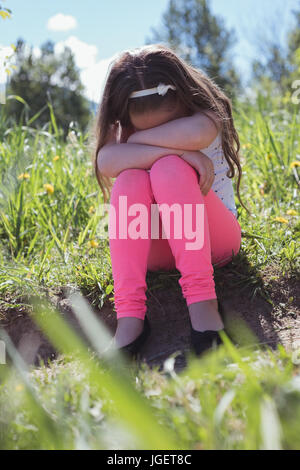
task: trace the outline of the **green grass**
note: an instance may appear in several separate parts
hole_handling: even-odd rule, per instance
[[[99,223],[103,218],[100,209],[102,198],[93,173],[91,157],[87,143],[87,135],[83,136],[79,131],[71,130],[67,142],[56,139],[49,122],[49,129],[41,131],[25,126],[21,127],[14,124],[3,132],[3,141],[0,145],[0,172],[1,176],[0,209],[0,263],[3,267],[0,272],[0,293],[2,308],[19,305],[18,299],[29,294],[44,293],[45,289],[52,289],[69,283],[78,285],[98,299],[97,306],[101,307],[104,299],[111,288],[110,257],[106,239],[98,239]]]
[[[242,146],[242,166],[244,175],[242,179],[242,197],[254,217],[249,217],[243,209],[241,213],[240,221],[244,235],[251,237],[243,245],[243,250],[252,265],[262,268],[269,264],[278,265],[283,273],[287,271],[297,276],[299,272],[299,234],[300,230],[299,219],[299,166],[293,165],[300,165],[300,143],[299,139],[300,121],[299,110],[295,107],[290,110],[274,105],[271,112],[268,108],[266,101],[259,100],[256,106],[238,107],[236,120]]]
[[[299,422],[300,414],[300,375],[299,356],[288,354],[281,345],[276,351],[234,347],[227,337],[223,335],[224,345],[200,360],[189,353],[187,369],[178,374],[174,371],[174,355],[165,360],[163,372],[154,367],[150,369],[146,363],[130,364],[115,351],[106,356],[99,346],[101,342],[102,326],[92,315],[88,307],[75,297],[74,303],[78,318],[89,337],[94,348],[92,353],[65,323],[61,316],[54,311],[38,303],[34,304],[34,318],[62,354],[59,359],[46,366],[27,370],[8,338],[2,335],[14,366],[2,366],[0,370],[0,447],[7,449],[236,449],[298,449],[300,444]]]
[[[0,448],[13,449],[191,449],[299,449],[300,441],[299,425],[300,411],[300,376],[299,359],[290,356],[281,346],[276,352],[243,349],[237,350],[228,340],[224,346],[200,360],[190,354],[187,368],[178,375],[174,370],[174,357],[170,357],[164,364],[164,370],[159,372],[157,368],[150,369],[144,362],[138,367],[132,365],[121,369],[119,359],[111,358],[109,363],[87,353],[62,326],[61,322],[50,320],[51,314],[44,315],[44,326],[65,354],[49,365],[26,371],[14,351],[10,351],[16,368],[5,372],[1,368],[3,384],[0,389]],[[62,332],[57,339],[57,330]]]
[[[172,367],[174,358],[169,358],[163,371],[151,370],[144,364],[139,368],[129,367],[126,373],[116,366],[118,361],[102,362],[92,334],[96,325],[91,317],[83,323],[97,352],[89,351],[72,332],[67,330],[61,319],[41,305],[35,308],[35,319],[45,330],[63,356],[46,367],[25,371],[25,366],[11,345],[8,349],[13,363],[0,368],[0,447],[17,449],[96,448],[219,449],[299,448],[300,388],[299,361],[280,347],[275,351],[237,348],[229,344],[200,361],[191,356],[185,371],[177,375]],[[55,116],[45,129],[35,130],[28,124],[21,126],[7,120],[1,107],[0,112],[0,169],[1,179],[0,202],[0,314],[3,319],[22,310],[32,311],[29,299],[33,295],[42,298],[64,286],[78,286],[96,308],[101,308],[106,299],[114,300],[108,240],[99,236],[99,224],[105,220],[99,209],[102,199],[92,166],[87,137],[73,127],[66,142],[62,141],[55,124]],[[242,145],[243,178],[241,184],[242,199],[252,213],[251,218],[236,200],[243,234],[241,252],[234,263],[238,281],[246,285],[255,283],[255,277],[268,266],[276,266],[276,271],[299,279],[299,212],[300,116],[297,107],[261,96],[254,105],[239,103],[235,109],[235,118]]]
[[[4,116],[0,116],[0,135],[4,136],[0,144],[0,167],[1,181],[0,204],[0,265],[4,266],[0,272],[0,287],[1,311],[10,306],[15,307],[26,294],[39,292],[42,296],[45,290],[68,284],[77,285],[88,293],[96,307],[101,307],[105,298],[111,294],[112,280],[107,239],[99,238],[99,223],[104,220],[100,207],[102,201],[101,192],[94,175],[88,143],[88,135],[82,135],[75,127],[71,129],[67,143],[56,137],[55,126],[50,122],[47,129],[38,131],[29,126],[5,125]],[[240,105],[235,108],[237,126],[241,141],[243,177],[241,181],[241,193],[243,201],[252,213],[251,218],[235,198],[243,233],[241,252],[247,257],[250,266],[261,269],[271,264],[294,276],[299,276],[299,200],[298,195],[300,167],[291,168],[292,161],[300,163],[300,117],[295,106],[289,111],[279,106],[270,113],[267,100],[254,105]]]

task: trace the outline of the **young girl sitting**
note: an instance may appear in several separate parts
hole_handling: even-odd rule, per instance
[[[117,328],[113,342],[120,350],[135,355],[151,331],[146,313],[146,271],[179,269],[181,275],[179,282],[188,307],[194,353],[199,354],[213,345],[221,342],[218,332],[224,329],[221,304],[216,298],[214,279],[214,266],[224,266],[239,252],[241,241],[241,228],[237,218],[232,181],[235,174],[233,163],[237,166],[239,173],[237,188],[239,200],[245,209],[239,194],[239,185],[242,172],[238,153],[240,146],[232,115],[231,103],[218,86],[201,71],[184,62],[170,49],[161,45],[151,45],[121,53],[113,63],[108,74],[97,117],[96,129],[95,172],[106,203],[110,197],[109,220],[109,243],[114,284],[114,298],[117,315]],[[174,214],[174,225],[171,230],[165,214],[159,216],[159,237],[152,237],[153,222],[155,212],[154,208],[164,207]],[[186,228],[195,217],[200,220],[194,235],[201,240],[196,247],[191,244]],[[131,236],[139,212],[139,223],[144,227],[139,236]]]

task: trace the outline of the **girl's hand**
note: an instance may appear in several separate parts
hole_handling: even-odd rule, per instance
[[[186,151],[181,157],[193,166],[197,170],[200,175],[200,179],[199,184],[202,194],[206,196],[209,191],[210,190],[215,178],[214,171],[214,167],[213,163],[210,158],[200,151]]]

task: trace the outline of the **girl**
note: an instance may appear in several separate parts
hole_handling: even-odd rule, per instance
[[[181,275],[179,282],[188,307],[194,352],[198,355],[214,343],[220,344],[219,331],[224,328],[221,306],[216,297],[213,273],[213,266],[224,266],[239,252],[241,241],[241,228],[238,222],[231,179],[235,174],[233,163],[237,166],[239,173],[237,188],[239,200],[245,209],[239,194],[241,171],[238,152],[240,147],[239,140],[233,121],[231,103],[218,86],[201,71],[184,62],[170,48],[157,44],[123,52],[113,63],[108,74],[97,117],[96,127],[95,172],[106,203],[110,196],[109,220],[109,240],[114,288],[115,307],[117,314],[117,328],[114,338],[114,344],[127,353],[135,354],[150,332],[149,323],[146,314],[146,271],[179,269]],[[173,208],[182,209],[183,216],[174,226],[167,238],[168,222],[159,214],[159,238],[152,237],[154,209],[165,206]],[[202,234],[202,242],[197,249],[188,249],[189,239],[185,231],[184,218],[188,215],[187,206],[192,207],[192,221],[195,213],[202,214],[201,226],[197,227],[196,235]],[[147,233],[140,236],[120,235],[120,227],[126,222],[130,228],[137,215],[137,203],[143,222],[147,222]],[[180,237],[174,235],[177,230],[182,231]]]

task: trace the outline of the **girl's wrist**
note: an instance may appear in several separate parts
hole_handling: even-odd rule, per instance
[[[193,151],[184,151],[181,157],[190,163],[197,169],[200,167],[201,155],[202,157],[201,152]]]

